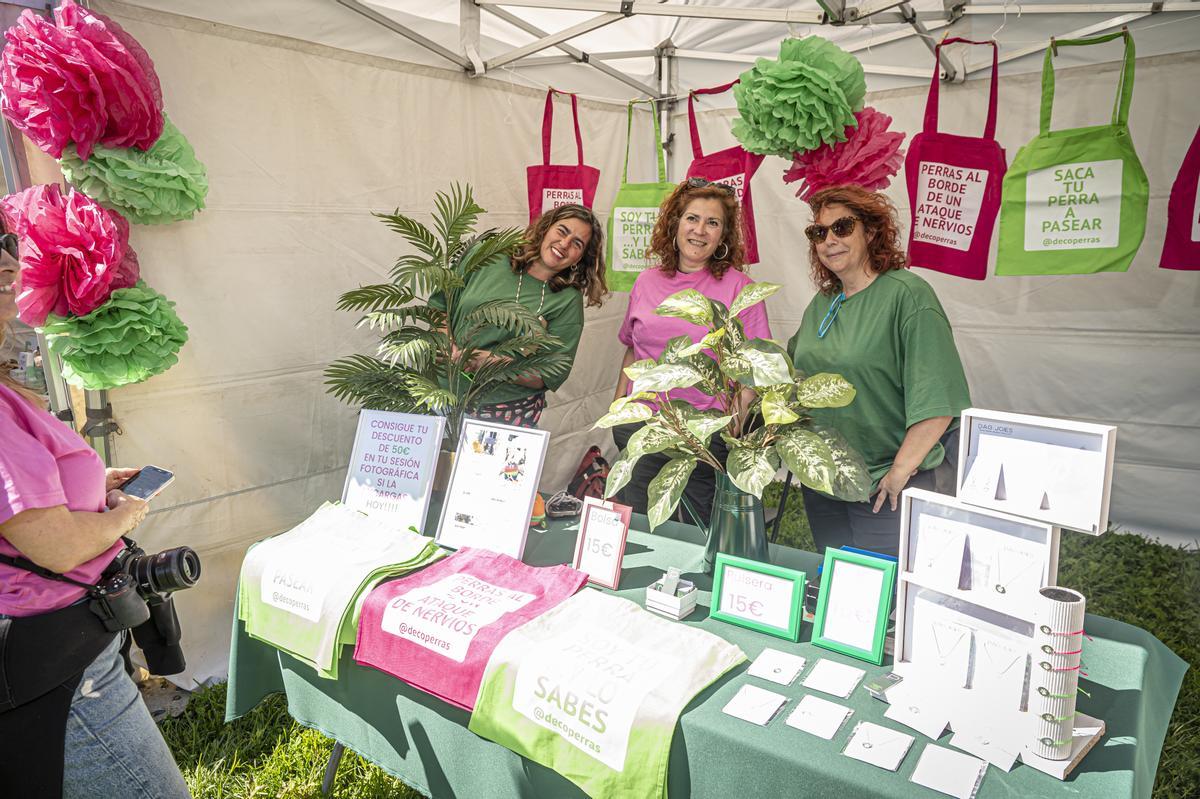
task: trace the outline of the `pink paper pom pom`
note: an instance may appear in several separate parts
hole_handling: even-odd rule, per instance
[[[133,287],[138,281],[140,277],[140,266],[137,254],[133,248],[128,242],[130,230],[130,225],[124,216],[114,209],[106,209],[116,227],[118,240],[124,244],[124,256],[118,265],[110,286],[111,291]]]
[[[116,147],[149,148],[161,134],[163,126],[161,87],[148,55],[127,32],[103,16],[80,7],[71,0],[66,0],[55,12],[58,27],[27,9],[5,34],[8,44],[0,58],[0,111],[37,146],[55,158],[61,158],[64,147],[74,142],[81,158],[86,159],[97,142]]]
[[[0,207],[8,222],[9,229],[19,237],[21,268],[21,290],[17,298],[19,319],[32,326],[42,326],[48,314],[84,316],[107,300],[122,269],[137,269],[136,255],[126,267],[128,224],[122,219],[118,222],[113,214],[82,193],[69,189],[65,196],[55,184],[36,186],[0,200]]]
[[[887,131],[893,118],[869,106],[855,114],[858,126],[845,128],[846,141],[823,145],[816,149],[794,154],[792,165],[784,174],[784,182],[804,181],[796,195],[804,200],[820,189],[833,185],[856,184],[870,190],[885,189],[903,164],[903,153],[900,147],[905,137],[904,133]]]

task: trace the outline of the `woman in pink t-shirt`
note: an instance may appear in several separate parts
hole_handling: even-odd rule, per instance
[[[0,737],[0,796],[125,796],[188,797],[188,790],[170,752],[124,668],[120,645],[126,633],[110,633],[87,607],[84,587],[51,579],[6,563],[0,563]],[[80,436],[48,413],[34,395],[0,369],[0,556],[22,560],[85,585],[93,585],[123,546],[121,539],[145,518],[148,504],[114,489],[137,470],[109,469]],[[0,225],[0,331],[16,317],[20,282],[17,239]]]
[[[617,337],[627,347],[618,377],[615,398],[628,395],[631,384],[623,369],[638,360],[660,358],[670,339],[686,335],[695,343],[709,331],[683,319],[656,315],[655,310],[666,297],[690,288],[729,307],[741,290],[753,280],[745,273],[739,209],[733,188],[721,183],[711,183],[701,178],[691,178],[681,183],[663,203],[652,236],[649,251],[659,260],[659,266],[639,274],[633,286],[626,315]],[[633,478],[621,493],[622,499],[640,513],[648,511],[647,486],[668,459],[665,454],[644,455],[635,466]],[[685,495],[707,524],[715,488],[715,475],[712,467],[699,463],[685,488]],[[738,314],[748,339],[771,337],[765,306],[760,302]],[[685,401],[700,411],[718,407],[719,400],[691,387],[669,391],[670,398]],[[639,424],[613,427],[614,443],[623,450]],[[714,455],[723,463],[728,451],[718,435],[714,435],[709,444]]]

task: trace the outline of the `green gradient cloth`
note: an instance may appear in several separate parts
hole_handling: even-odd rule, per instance
[[[294,658],[248,636],[234,620],[225,718],[231,720],[248,712],[271,692],[286,692],[289,713],[303,725],[321,730],[428,796],[499,799],[529,797],[568,799],[584,795],[580,788],[555,771],[467,731],[469,715],[386,674],[354,663],[351,650],[344,647],[338,681],[325,680]],[[908,781],[928,740],[921,735],[895,774],[841,755],[854,723],[863,720],[895,728],[883,715],[887,707],[860,687],[846,700],[835,700],[855,711],[850,721],[828,742],[786,726],[784,719],[808,691],[798,681],[784,687],[750,678],[740,665],[699,694],[681,714],[669,745],[668,796],[701,799],[764,799],[778,797],[907,797],[929,799],[939,795]],[[1079,698],[1079,711],[1105,720],[1109,731],[1064,783],[1019,763],[1008,774],[990,767],[978,793],[978,799],[1046,797],[1150,797],[1168,723],[1187,664],[1146,631],[1108,618],[1087,616],[1084,659],[1089,676],[1080,683],[1092,696]],[[800,643],[791,643],[708,618],[710,579],[698,573],[705,541],[697,528],[667,522],[648,535],[645,517],[633,516],[618,595],[641,603],[646,589],[670,565],[680,566],[702,588],[697,611],[679,624],[717,634],[755,658],[767,647],[807,657],[810,665],[820,658],[855,665],[871,676],[892,670],[890,663],[875,667],[811,645],[811,624],[803,624]],[[767,727],[760,727],[726,716],[720,709],[747,683],[786,695],[790,701]],[[570,561],[576,538],[575,523],[552,519],[546,532],[531,531],[523,561],[538,566]],[[816,576],[820,559],[813,554],[772,545],[771,561]]]
[[[593,797],[665,797],[671,741],[679,714],[692,698],[734,666],[745,661],[745,653],[717,636],[657,617],[632,602],[586,589],[543,615],[509,633],[496,648],[489,660],[468,729],[559,772]]]
[[[65,149],[60,164],[63,174],[72,185],[105,206],[117,209],[132,222],[142,224],[160,224],[192,218],[196,212],[203,209],[208,189],[206,170],[188,141],[169,119],[165,119],[163,133],[149,150],[96,146],[86,161],[80,158],[72,144]]]

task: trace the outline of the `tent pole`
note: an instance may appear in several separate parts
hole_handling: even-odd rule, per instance
[[[486,66],[490,69],[494,69],[520,59],[524,57],[558,45],[575,37],[624,19],[625,15],[618,13],[603,13],[557,33],[545,35],[536,41],[510,51],[487,61]]]
[[[657,110],[664,118],[659,121],[665,131],[663,143],[665,154],[667,179],[672,180],[673,167],[672,160],[675,145],[674,112],[678,101],[675,99],[679,89],[678,68],[673,42],[669,38],[661,43],[656,50],[657,72],[660,85],[660,97],[669,98]]]
[[[480,53],[480,38],[481,16],[479,7],[471,0],[459,0],[460,14],[459,18],[460,48],[464,56],[470,61],[472,68],[468,71],[474,76],[482,75],[486,68]]]
[[[564,42],[557,45],[558,48],[574,58],[577,62],[584,63],[650,97],[659,97],[658,90],[601,61],[595,60],[587,53]],[[497,6],[476,4],[493,15],[534,36],[542,37],[549,35],[543,30],[514,14]]]
[[[926,26],[918,19],[910,3],[906,2],[901,4],[899,8],[906,17],[907,21],[924,44],[938,59],[942,67],[943,75],[942,79],[947,82],[953,82],[957,75],[957,71],[950,60],[947,54],[939,52],[937,45]]]
[[[452,62],[464,70],[469,71],[473,68],[471,61],[388,17],[381,14],[355,0],[335,0],[341,5],[402,36]]]

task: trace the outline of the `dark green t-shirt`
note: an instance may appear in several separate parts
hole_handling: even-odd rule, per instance
[[[577,350],[584,322],[582,294],[576,289],[568,288],[555,292],[544,282],[528,275],[522,276],[513,272],[510,260],[504,257],[475,272],[459,295],[450,323],[456,338],[466,332],[465,318],[484,302],[500,299],[517,299],[526,307],[546,320],[548,332],[562,340],[563,344],[557,351],[566,353],[573,359]],[[523,399],[541,391],[514,383],[499,384],[479,399],[484,405]],[[489,350],[509,337],[508,331],[490,325],[481,332],[477,346]],[[566,379],[567,373],[553,379],[543,378],[547,390],[557,390]],[[444,297],[439,293],[430,298],[429,305],[445,309]]]
[[[845,299],[823,339],[816,334],[836,296],[816,295],[805,311],[800,327],[787,346],[797,369],[809,375],[824,372],[840,373],[856,388],[856,398],[845,408],[812,410],[813,418],[836,427],[865,458],[875,487],[890,468],[909,426],[932,417],[957,416],[970,405],[969,389],[947,317],[931,286],[906,268],[882,273],[868,287]],[[920,470],[932,469],[943,461],[944,449],[939,442],[921,463]]]

